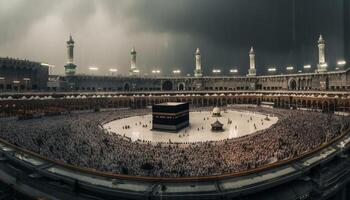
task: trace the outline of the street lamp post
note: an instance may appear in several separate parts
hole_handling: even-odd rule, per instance
[[[288,73],[292,73],[294,71],[294,67],[292,66],[288,66],[287,65],[286,70]]]
[[[132,72],[134,75],[139,75],[140,74],[140,70],[138,69],[133,69]]]
[[[156,69],[154,70],[152,70],[151,73],[155,76],[160,74],[162,72],[160,70]]]
[[[213,69],[212,72],[214,75],[219,75],[221,73],[221,69]]]
[[[337,65],[338,67],[336,68],[340,69],[344,69],[344,68],[346,65],[347,64],[345,60],[339,60],[338,62],[337,60]]]
[[[89,67],[89,72],[90,70],[91,75],[94,75],[94,72],[98,71],[98,68],[96,67]]]
[[[268,71],[270,74],[274,74],[276,72],[276,68],[274,67],[270,67],[269,69],[268,67]]]
[[[181,74],[181,71],[177,69],[178,70],[173,70],[174,77],[175,76],[177,76]]]
[[[304,71],[306,72],[310,72],[311,68],[311,65],[309,64],[307,64],[303,66]]]
[[[236,75],[238,73],[238,69],[230,69],[230,74]]]
[[[112,69],[109,69],[109,73],[110,72],[112,76],[116,73],[118,72],[118,70],[114,68],[110,68]]]

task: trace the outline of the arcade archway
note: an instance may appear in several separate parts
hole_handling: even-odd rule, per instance
[[[162,85],[162,90],[165,91],[169,91],[173,90],[173,83],[171,81],[167,80],[168,81],[164,81]]]
[[[292,79],[289,81],[289,82],[288,86],[290,90],[296,90],[297,88],[297,84],[296,80]]]
[[[185,90],[185,83],[179,83],[178,86],[178,90],[181,91]]]

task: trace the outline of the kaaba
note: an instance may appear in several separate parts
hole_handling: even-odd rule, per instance
[[[189,104],[188,102],[184,103],[174,102],[165,102],[167,103],[162,103],[153,105],[152,108],[152,130],[171,132],[177,132],[182,129],[189,126]]]

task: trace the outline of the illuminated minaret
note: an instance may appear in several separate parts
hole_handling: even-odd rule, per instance
[[[65,66],[65,74],[68,75],[74,75],[76,71],[76,65],[74,63],[74,39],[73,41],[71,34],[67,43],[67,59],[68,57],[67,64]]]
[[[248,76],[256,76],[255,60],[255,53],[253,48],[252,46],[249,52],[249,56],[250,66],[248,72]]]
[[[322,36],[321,34],[318,41],[319,59],[319,61],[317,67],[317,71],[320,72],[326,72],[327,70],[327,64],[325,58],[325,41]]]
[[[202,71],[201,60],[201,56],[199,48],[197,48],[195,54],[196,67],[194,72],[194,76],[197,77],[202,77]]]
[[[138,72],[136,64],[136,55],[137,53],[134,47],[131,50],[131,54],[130,69],[130,75],[136,75]]]

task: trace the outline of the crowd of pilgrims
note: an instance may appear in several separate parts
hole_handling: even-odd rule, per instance
[[[33,151],[49,158],[80,167],[96,169],[105,172],[142,176],[168,177],[201,176],[218,175],[228,173],[238,172],[255,168],[274,162],[296,157],[317,148],[335,138],[349,125],[349,117],[308,111],[245,107],[244,111],[265,113],[278,116],[278,122],[267,129],[259,131],[258,133],[234,139],[229,139],[218,142],[198,142],[185,145],[177,144],[154,144],[135,141],[131,140],[102,128],[102,123],[116,119],[136,115],[146,114],[151,111],[146,109],[134,110],[122,110],[103,112],[95,112],[79,114],[71,114],[26,120],[19,120],[11,118],[0,119],[0,138],[20,147]],[[242,109],[241,107],[227,109]],[[130,126],[134,125],[131,121]]]

